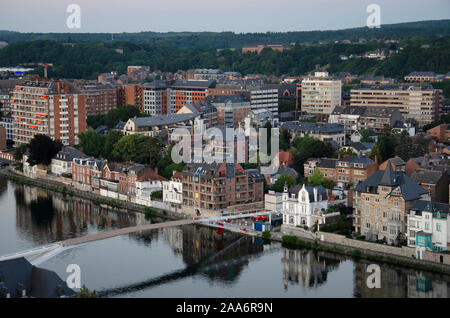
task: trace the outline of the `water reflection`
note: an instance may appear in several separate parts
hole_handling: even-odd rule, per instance
[[[381,284],[381,288],[369,288],[367,282],[368,277],[372,273],[367,273],[367,267],[370,263],[363,261],[354,264],[354,296],[357,297],[371,298],[375,297],[380,298],[403,298],[407,297],[412,298],[446,298],[450,296],[450,277],[443,275],[406,268],[397,267],[387,264],[380,264]]]
[[[39,244],[45,244],[66,239],[90,234],[107,229],[127,227],[145,223],[147,223],[142,215],[105,207],[95,204],[91,201],[76,197],[64,196],[63,194],[50,192],[39,188],[15,184],[14,196],[16,203],[16,225],[19,233],[25,238],[30,239]]]
[[[338,255],[330,254],[319,251],[315,251],[306,249],[298,249],[292,250],[287,248],[283,248],[283,255],[282,259],[283,269],[283,278],[284,288],[288,290],[288,282],[300,285],[304,291],[311,288],[316,288],[320,285],[324,284],[327,280],[327,276],[329,272],[335,270],[339,266],[340,260]]]

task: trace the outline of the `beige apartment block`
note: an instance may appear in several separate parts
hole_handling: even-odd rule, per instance
[[[420,86],[416,85],[368,85],[355,88],[350,91],[350,106],[365,106],[380,107],[384,108],[389,107],[397,107],[405,119],[413,119],[417,120],[420,126],[431,123],[438,119],[440,107],[442,99],[440,90],[435,89],[431,86],[427,85]]]

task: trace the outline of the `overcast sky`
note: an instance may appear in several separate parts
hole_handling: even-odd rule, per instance
[[[26,32],[126,32],[153,31],[163,32],[174,31],[223,31],[246,32],[289,31],[326,30],[365,26],[368,15],[366,9],[368,5],[374,3],[381,7],[381,24],[427,20],[450,19],[450,0],[0,0],[0,30],[8,30]],[[66,11],[68,4],[78,4],[81,9],[81,29],[69,29],[65,23],[69,15]]]

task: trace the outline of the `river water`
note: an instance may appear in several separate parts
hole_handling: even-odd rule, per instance
[[[442,275],[384,264],[379,264],[381,271],[381,288],[368,288],[366,267],[371,263],[364,261],[356,261],[351,258],[336,254],[306,249],[286,249],[279,243],[264,244],[261,239],[228,232],[218,235],[214,229],[193,225],[148,231],[116,237],[94,242],[68,249],[38,266],[55,271],[64,280],[70,275],[66,271],[68,264],[78,264],[81,269],[81,280],[90,290],[94,289],[103,297],[274,297],[450,297],[450,277]],[[100,206],[90,201],[0,179],[0,255],[6,254],[70,238],[91,234],[110,229],[163,221],[158,219],[147,220],[143,215]]]

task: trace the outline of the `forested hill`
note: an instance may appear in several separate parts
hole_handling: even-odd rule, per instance
[[[175,46],[179,48],[196,48],[207,49],[238,48],[247,45],[266,43],[278,44],[303,43],[314,43],[322,41],[349,40],[353,41],[363,38],[368,39],[372,38],[387,39],[402,39],[417,36],[441,36],[450,34],[450,20],[425,21],[391,24],[372,29],[366,27],[354,28],[340,30],[318,31],[280,32],[255,33],[211,32],[170,32],[166,33],[150,32],[128,33],[25,33],[6,31],[0,31],[0,41],[11,43],[19,41],[42,40],[50,40],[68,42],[89,41],[93,42],[118,41],[129,41],[137,43],[148,43],[153,45],[170,47]]]

